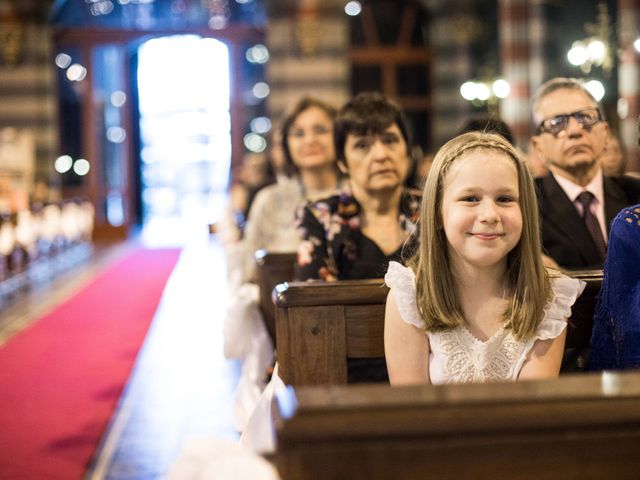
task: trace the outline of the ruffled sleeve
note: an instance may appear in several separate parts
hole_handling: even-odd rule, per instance
[[[536,339],[544,340],[554,338],[561,334],[567,325],[567,320],[571,314],[571,308],[586,286],[586,282],[562,275],[552,279],[552,291],[554,296],[552,300],[546,305],[544,317],[538,329]]]
[[[397,262],[391,261],[384,279],[386,284],[390,289],[395,299],[401,317],[403,321],[418,328],[423,328],[423,323],[416,304],[415,275],[413,271]]]

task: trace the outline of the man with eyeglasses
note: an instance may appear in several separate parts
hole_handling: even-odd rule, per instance
[[[552,260],[546,259],[548,265],[571,269],[602,268],[605,256],[610,222],[621,209],[640,201],[640,181],[631,177],[611,178],[604,176],[600,159],[606,147],[609,128],[595,99],[578,79],[557,78],[547,81],[537,90],[532,102],[533,119],[536,130],[531,140],[536,153],[543,159],[550,172],[547,176],[536,180],[541,213],[543,245],[546,252]]]

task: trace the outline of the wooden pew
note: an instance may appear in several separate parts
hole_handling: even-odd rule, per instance
[[[256,266],[256,279],[259,289],[259,307],[264,319],[267,330],[275,346],[276,339],[275,328],[275,307],[272,297],[272,292],[276,285],[289,281],[293,279],[296,256],[296,252],[279,253],[269,252],[266,250],[258,250],[254,255]]]
[[[593,326],[593,319],[597,302],[597,297],[602,284],[603,274],[602,270],[567,271],[570,276],[586,281],[585,289],[572,308],[572,314],[569,320],[562,369],[563,373],[584,371],[587,366],[590,342]]]
[[[294,282],[278,285],[273,292],[276,309],[276,334],[278,341],[277,355],[280,375],[286,384],[297,385],[347,384],[347,358],[384,358],[384,343],[383,338],[385,302],[388,290],[382,279],[342,281],[328,283],[314,282]],[[574,275],[586,281],[587,286],[575,306],[569,322],[566,345],[567,351],[572,352],[571,361],[580,365],[562,369],[566,371],[582,370],[585,365],[584,352],[588,351],[595,299],[602,280],[602,272],[589,271]]]
[[[635,479],[640,477],[640,373],[606,373],[569,375],[553,380],[512,383],[393,387],[378,384],[322,387],[297,387],[294,392],[281,392],[276,398],[276,430],[277,446],[273,460],[283,480],[328,479],[467,479]]]

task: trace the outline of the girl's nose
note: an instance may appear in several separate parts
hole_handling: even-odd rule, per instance
[[[496,207],[495,203],[491,200],[485,200],[480,203],[479,220],[486,222],[494,222],[498,221],[499,217]]]

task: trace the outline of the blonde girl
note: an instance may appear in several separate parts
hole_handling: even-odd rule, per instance
[[[483,382],[555,377],[559,374],[570,308],[584,287],[581,281],[557,274],[550,278],[542,263],[537,203],[532,178],[514,148],[502,136],[472,131],[452,139],[439,150],[425,184],[420,215],[419,246],[408,267],[392,262],[384,279],[391,290],[387,300],[385,322],[385,351],[391,384]]]

